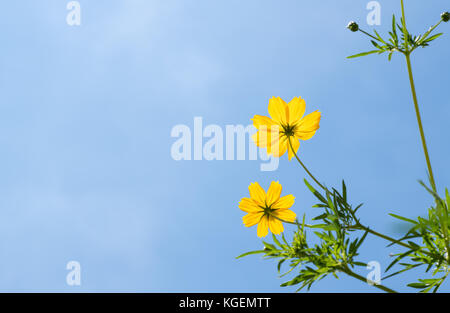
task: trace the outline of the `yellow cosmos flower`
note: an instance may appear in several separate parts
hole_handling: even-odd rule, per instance
[[[292,211],[288,209],[294,205],[295,197],[292,195],[281,197],[282,187],[278,182],[272,182],[267,192],[256,182],[249,185],[250,198],[242,198],[239,204],[239,208],[248,214],[243,217],[243,221],[246,227],[251,227],[258,224],[257,233],[258,237],[263,237],[267,236],[269,227],[273,234],[278,235],[284,231],[282,221],[289,222],[294,222],[296,219],[296,214]]]
[[[294,155],[288,141],[291,140],[293,150],[297,153],[300,145],[300,140],[308,140],[314,136],[315,132],[319,129],[320,125],[321,113],[317,111],[304,116],[306,108],[305,100],[298,97],[293,98],[288,104],[282,99],[273,97],[269,102],[268,110],[271,118],[265,116],[255,115],[253,119],[254,126],[259,130],[252,137],[257,146],[263,148],[267,148],[267,153],[277,157],[282,157],[288,149],[288,157],[290,161]]]

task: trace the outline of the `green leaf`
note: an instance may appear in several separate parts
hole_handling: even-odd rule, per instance
[[[428,43],[438,38],[443,35],[443,33],[440,33],[436,34],[428,38],[425,38],[427,39],[421,41],[420,44],[427,43]]]
[[[280,285],[282,287],[292,286],[295,285],[299,284],[302,280],[302,277],[300,276],[298,276],[293,279]]]
[[[281,268],[282,264],[286,261],[286,259],[282,259],[278,262],[277,269],[279,273],[281,272]]]
[[[367,267],[367,264],[362,262],[355,261],[354,263],[353,261],[353,265],[364,267]]]
[[[267,249],[272,250],[279,250],[272,244],[268,243],[264,241],[263,242],[264,245]]]
[[[285,244],[288,245],[288,243],[285,238],[284,233],[282,233],[282,239]]]
[[[313,218],[312,220],[322,220],[328,217],[329,214],[325,213],[322,214]]]
[[[415,221],[411,219],[404,217],[391,213],[389,215],[400,220],[405,221],[416,225],[419,224]]]
[[[313,225],[309,228],[317,228],[322,229],[326,231],[337,231],[339,230],[335,225],[331,224],[316,224],[318,225]]]
[[[411,283],[407,285],[409,287],[419,289],[423,289],[428,287],[430,285],[423,283]]]
[[[393,36],[397,41],[398,39],[398,37],[396,29],[396,19],[395,14],[393,14],[392,25],[392,30]]]
[[[342,197],[345,203],[346,201],[347,203],[347,188],[344,180],[342,180]]]
[[[281,248],[283,249],[284,248],[283,245],[282,245],[274,234],[272,234],[273,238],[273,239],[275,243],[276,244]]]
[[[368,231],[366,231],[359,241],[355,247],[355,251],[357,251],[366,238],[368,234]]]
[[[450,194],[447,188],[446,188],[445,192],[446,196],[446,201],[447,207],[450,207]]]
[[[414,248],[415,250],[419,250],[421,247],[415,243],[411,241],[408,241],[408,244]]]
[[[385,280],[392,277],[407,271],[417,267],[420,266],[424,265],[422,264],[412,264],[414,265],[402,263],[400,264],[405,266],[405,268],[387,276],[382,279],[383,280]]]
[[[238,259],[239,259],[246,256],[256,254],[262,254],[267,252],[264,250],[258,250],[256,251],[251,251],[243,254],[235,258]]]
[[[374,50],[366,52],[365,52],[358,54],[347,57],[349,59],[360,57],[361,57],[377,53],[380,53],[380,50]]]
[[[405,257],[412,253],[415,250],[410,250],[400,255],[390,263],[388,267],[386,268],[385,272],[388,272],[391,267],[392,267],[398,262]]]
[[[386,45],[387,45],[387,44],[375,29],[374,32],[379,40],[380,41]]]
[[[393,52],[390,52],[388,56],[388,60],[391,61],[392,60]]]
[[[382,50],[381,46],[376,42],[373,40],[371,40],[372,45],[377,48],[381,50]]]
[[[309,183],[305,178],[304,181],[304,182],[308,188],[322,203],[327,204],[328,204],[328,202],[319,192],[315,190],[315,188],[311,185]]]

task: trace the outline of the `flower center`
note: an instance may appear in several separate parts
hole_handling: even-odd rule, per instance
[[[283,129],[281,133],[285,135],[286,137],[290,137],[294,136],[295,132],[296,125],[292,125],[286,124],[287,125],[282,125],[282,129]]]
[[[275,210],[270,207],[272,206],[267,206],[267,204],[265,204],[265,207],[261,207],[264,211],[264,215],[271,215]]]

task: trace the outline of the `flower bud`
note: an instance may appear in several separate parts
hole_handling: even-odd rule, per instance
[[[441,17],[444,22],[448,22],[450,19],[450,12],[445,12],[441,14]]]
[[[353,32],[357,32],[359,30],[359,26],[356,22],[352,21],[348,24],[347,28]]]

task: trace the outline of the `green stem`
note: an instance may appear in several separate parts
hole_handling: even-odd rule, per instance
[[[343,268],[342,271],[346,274],[363,282],[367,283],[367,279],[352,271],[347,267]],[[388,293],[397,293],[397,292],[391,289],[380,284],[374,284],[373,287],[375,287],[379,289]]]
[[[400,241],[388,236],[375,231],[363,225],[359,224],[359,225],[349,228],[356,229],[366,231],[371,234],[391,242],[394,244],[404,247],[410,250],[415,250],[412,246],[401,241]],[[444,258],[440,255],[434,254],[426,251],[421,250],[420,252],[426,255],[440,259],[443,259],[445,262],[445,258]]]
[[[381,41],[380,40],[380,39],[363,30],[361,29],[359,29],[360,32],[372,38],[377,41],[382,42],[380,43],[385,43]]]
[[[405,44],[406,52],[405,54],[409,77],[411,88],[414,104],[421,140],[427,165],[430,183],[434,193],[437,193],[437,189],[432,168],[423,127],[416,91],[412,69],[411,60],[410,56],[414,48],[410,50],[409,49],[407,40],[405,40]],[[447,225],[440,219],[441,228],[444,235],[445,246],[447,253],[447,262],[450,262],[450,245],[448,235]],[[405,15],[404,2],[405,1],[401,0],[402,11],[403,25],[403,30],[406,38],[407,38],[406,19]],[[428,37],[434,29],[438,27],[442,21],[442,19],[425,34],[424,38]],[[437,202],[438,210],[440,204]],[[447,213],[444,218],[447,219]]]
[[[404,5],[404,1],[401,0],[403,29],[405,38],[405,50],[406,50],[405,54],[407,65],[409,77],[414,104],[422,144],[426,160],[429,176],[430,182],[432,186],[433,191],[436,192],[436,185],[430,159],[423,127],[419,106],[417,96],[414,80],[411,63],[409,47],[407,38],[408,34],[406,27],[406,21]]]
[[[295,157],[299,163],[308,174],[316,183],[319,186],[325,191],[327,191],[327,190],[314,176],[303,163],[298,156],[294,150],[292,145],[291,138],[292,137],[288,137],[289,144],[290,148],[293,153]]]
[[[409,245],[390,237],[377,232],[367,227],[360,224],[356,226],[358,227],[357,228],[368,232],[376,236],[384,239],[398,245],[402,246],[411,250],[413,250],[413,248]],[[288,139],[290,148],[299,163],[313,180],[317,183],[316,184],[320,186],[324,191],[329,192],[327,188],[320,183],[315,177],[307,168],[300,159],[294,150],[291,142],[291,138],[289,137]],[[282,222],[299,225],[297,224],[299,223],[292,223],[284,221]],[[355,220],[357,220],[355,216]]]
[[[300,227],[301,226],[303,225],[299,223],[297,219],[293,222],[284,220],[276,216],[272,215],[270,215],[274,218],[284,223],[295,225]],[[312,225],[306,224],[305,223],[305,227],[312,227]]]
[[[398,245],[402,246],[409,249],[413,250],[413,248],[409,245],[397,240],[393,238],[375,231],[367,227],[362,225],[358,225],[358,228],[362,230],[366,231],[371,234],[386,240]]]
[[[438,191],[437,190],[429,154],[428,150],[424,131],[420,111],[416,91],[412,70],[410,55],[406,53],[406,58],[411,88],[414,104],[416,115],[422,143],[423,148],[429,174],[429,178],[434,192]]]

